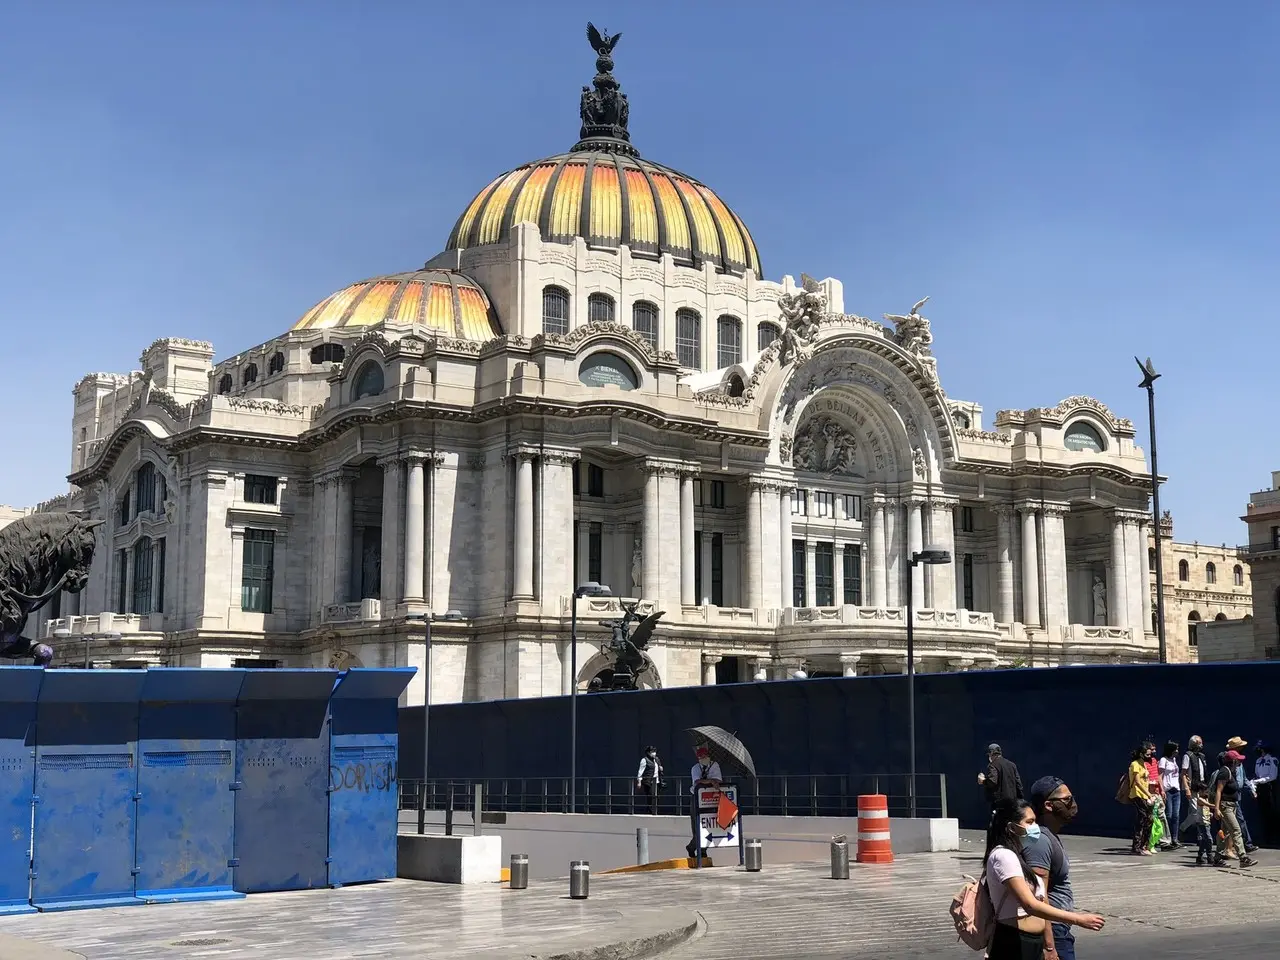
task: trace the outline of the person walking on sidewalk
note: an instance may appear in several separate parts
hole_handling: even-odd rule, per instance
[[[1242,760],[1234,769],[1238,789],[1237,810],[1237,817],[1244,846],[1238,851],[1242,857],[1246,853],[1251,853],[1257,850],[1257,846],[1253,841],[1244,807],[1246,791],[1253,791],[1246,781],[1243,758],[1244,750],[1248,742],[1237,736],[1227,740],[1226,749],[1241,754]]]
[[[1147,751],[1145,743],[1133,751],[1128,770],[1128,795],[1130,803],[1134,807],[1135,819],[1131,853],[1135,855],[1150,856],[1151,852],[1148,848],[1151,832],[1153,798],[1149,789],[1148,775],[1145,762]]]
[[[1070,878],[1070,860],[1058,836],[1079,811],[1070,788],[1057,776],[1044,776],[1030,787],[1029,800],[1041,829],[1039,838],[1026,844],[1023,849],[1026,862],[1037,875],[1047,881],[1047,903],[1063,912],[1074,913],[1075,907]],[[1075,939],[1069,924],[1053,922],[1045,941],[1044,954],[1046,960],[1075,960]]]
[[[1047,922],[1079,926],[1096,931],[1104,927],[1105,919],[1097,915],[1065,911],[1046,902],[1046,883],[1029,866],[1024,853],[1025,846],[1040,839],[1041,829],[1032,806],[1023,799],[1003,800],[996,804],[988,830],[984,880],[993,910],[995,929],[986,954],[989,960],[1042,960],[1049,944],[1054,942]]]
[[[1182,785],[1188,808],[1186,817],[1178,827],[1180,833],[1192,827],[1198,829],[1200,818],[1198,808],[1208,787],[1210,771],[1203,750],[1203,739],[1198,735],[1193,735],[1189,740],[1187,752],[1183,755],[1182,762],[1183,781]]]
[[[641,759],[636,780],[636,789],[648,796],[649,814],[658,815],[658,795],[661,785],[662,765],[655,746],[647,746]]]
[[[992,743],[987,747],[988,765],[986,772],[978,774],[978,781],[986,793],[988,803],[994,808],[1002,800],[1024,799],[1023,786],[1017,766],[1010,760],[1004,757],[1001,746],[997,743]]]
[[[1178,759],[1179,745],[1174,741],[1168,741],[1165,746],[1163,755],[1157,762],[1163,796],[1166,827],[1171,849],[1176,849],[1182,846],[1179,837],[1179,827],[1181,822],[1182,780]]]
[[[1199,787],[1193,812],[1196,817],[1197,839],[1197,855],[1195,863],[1198,867],[1214,860],[1214,849],[1212,825],[1212,805],[1208,795],[1208,787]]]
[[[1238,814],[1238,803],[1240,791],[1237,780],[1236,771],[1244,759],[1243,755],[1234,750],[1229,750],[1225,755],[1225,762],[1215,777],[1213,799],[1214,813],[1221,821],[1229,844],[1234,845],[1240,856],[1239,864],[1242,868],[1252,866],[1257,862],[1249,857],[1242,834]],[[1214,860],[1214,866],[1223,866],[1226,862],[1226,857],[1220,854]]]

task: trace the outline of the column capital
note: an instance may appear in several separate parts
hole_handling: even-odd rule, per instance
[[[581,458],[581,450],[566,448],[542,448],[540,454],[542,461],[548,463],[564,465],[578,462]]]
[[[1015,503],[1016,510],[1022,515],[1030,514],[1034,515],[1042,511],[1043,507],[1040,503],[1033,501],[1026,500]]]
[[[722,655],[716,654],[702,653],[702,661],[704,665],[713,665],[722,661],[723,657]]]
[[[379,456],[376,460],[377,465],[384,468],[391,466],[396,466],[405,461],[406,457],[405,453],[397,451],[396,452]]]
[[[839,655],[839,660],[842,665],[857,665],[862,659],[862,654],[858,653],[843,653]]]
[[[1061,518],[1067,515],[1071,510],[1070,503],[1056,502],[1046,502],[1040,507],[1045,517],[1050,517]]]
[[[954,509],[960,506],[959,498],[953,498],[938,496],[933,496],[928,499],[929,505],[935,509]]]
[[[999,518],[1005,520],[1011,519],[1016,512],[1014,505],[1010,503],[1003,502],[989,503],[989,509]]]
[[[540,452],[538,448],[531,445],[519,444],[505,451],[503,455],[503,460],[513,460],[517,462],[531,461],[536,460]]]
[[[645,458],[642,464],[642,468],[646,473],[660,477],[677,477],[686,472],[684,463],[680,461],[655,458]]]
[[[1128,524],[1136,524],[1144,522],[1150,523],[1151,517],[1148,512],[1116,507],[1112,511],[1114,522]]]
[[[899,502],[903,505],[909,508],[919,507],[923,508],[929,501],[925,495],[921,494],[911,493],[899,498]]]
[[[438,451],[434,451],[411,450],[403,454],[402,459],[410,465],[420,463],[427,468],[434,468],[442,465],[444,461],[444,454]]]
[[[749,475],[739,479],[737,484],[750,490],[771,491],[777,492],[784,489],[784,482],[776,478]],[[788,489],[795,489],[793,485]]]

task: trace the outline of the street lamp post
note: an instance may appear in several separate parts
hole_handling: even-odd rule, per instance
[[[1151,454],[1151,472],[1156,585],[1156,629],[1158,640],[1159,663],[1167,663],[1167,654],[1164,609],[1164,591],[1160,519],[1159,483],[1154,392],[1154,382],[1161,376],[1154,369],[1150,357],[1144,365],[1136,356],[1135,360],[1144,376],[1138,387],[1146,390],[1148,395],[1149,427]],[[1145,624],[1140,628],[1145,631]]]
[[[576,758],[577,736],[577,656],[576,652],[577,636],[576,631],[577,621],[576,612],[578,599],[585,596],[600,597],[612,596],[609,588],[594,581],[589,581],[575,588],[571,605],[570,663],[571,667],[570,688],[570,757],[569,812],[576,812]]]
[[[421,619],[424,624],[425,633],[424,680],[424,698],[422,731],[423,739],[423,767],[418,799],[418,834],[425,834],[427,801],[426,797],[428,777],[429,745],[429,714],[431,695],[431,678],[432,624],[436,621],[447,621],[452,622],[464,619],[463,615],[457,610],[449,610],[440,615],[432,613],[418,616],[410,616],[411,621]]]
[[[913,570],[919,564],[933,565],[951,563],[950,551],[932,547],[927,547],[911,554],[906,587],[907,655],[908,699],[909,777],[909,815],[914,819],[917,815],[916,762],[916,725],[914,689],[915,677],[914,657]]]

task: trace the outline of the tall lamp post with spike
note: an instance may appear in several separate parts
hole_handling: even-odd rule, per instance
[[[1162,555],[1161,516],[1159,493],[1159,482],[1154,389],[1154,383],[1161,375],[1155,371],[1150,358],[1144,363],[1135,356],[1135,360],[1144,376],[1138,387],[1147,390],[1151,457],[1151,474],[1156,585],[1156,629],[1158,640],[1159,663],[1167,663],[1167,651],[1164,606],[1164,585]]]

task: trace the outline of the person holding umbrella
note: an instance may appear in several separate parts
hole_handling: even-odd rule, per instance
[[[694,749],[696,761],[691,770],[691,793],[693,798],[691,802],[691,821],[692,837],[686,849],[690,858],[698,856],[702,841],[699,820],[697,793],[700,787],[719,786],[723,779],[720,764],[712,759],[708,746],[704,743],[699,743]],[[706,852],[703,848],[701,856],[706,857]]]

